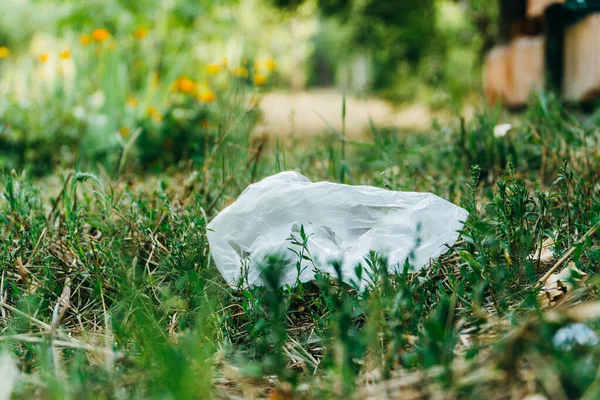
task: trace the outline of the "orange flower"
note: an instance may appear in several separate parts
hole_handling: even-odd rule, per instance
[[[80,44],[84,45],[88,45],[90,43],[91,39],[89,34],[81,34],[79,38],[79,40]]]
[[[199,98],[202,102],[209,103],[214,102],[216,99],[216,95],[211,91],[204,91],[199,94]]]
[[[45,63],[48,62],[49,58],[49,57],[48,53],[41,53],[39,56],[39,60],[41,63]]]
[[[111,36],[110,32],[106,29],[102,28],[99,28],[92,31],[91,37],[94,41],[101,42],[105,41],[106,40]]]
[[[220,72],[221,68],[221,66],[217,64],[208,64],[206,68],[207,73],[212,75],[217,74]]]
[[[267,79],[265,75],[264,74],[256,73],[253,78],[254,84],[259,86],[265,84]]]
[[[233,72],[235,76],[244,78],[248,77],[249,72],[247,68],[242,66],[237,66],[239,67],[234,68]]]
[[[64,60],[66,60],[70,59],[71,55],[71,52],[68,50],[63,50],[60,54],[60,58]]]
[[[148,106],[146,112],[148,116],[157,122],[159,122],[162,120],[162,116],[155,106]]]
[[[136,29],[134,33],[135,37],[139,40],[143,40],[148,34],[148,30],[142,27],[140,27]]]
[[[176,90],[186,93],[192,93],[195,91],[196,87],[194,81],[186,77],[180,77],[175,81],[174,85]]]
[[[137,107],[138,103],[137,99],[133,97],[128,97],[126,101],[126,105],[132,108],[133,108]]]

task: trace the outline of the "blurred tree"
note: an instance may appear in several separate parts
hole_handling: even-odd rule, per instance
[[[394,74],[390,74],[402,62],[408,63],[410,69],[414,69],[422,59],[434,49],[440,55],[446,52],[443,43],[436,38],[436,16],[434,0],[404,0],[401,5],[397,3],[384,0],[368,0],[358,11],[355,15],[356,28],[355,33],[356,43],[362,47],[371,51],[376,62],[372,86],[376,89],[385,88],[391,85],[395,79]]]
[[[461,2],[465,3],[466,15],[471,21],[477,32],[482,39],[482,43],[479,49],[479,61],[482,62],[484,57],[497,41],[498,33],[498,21],[499,9],[503,0],[492,1],[488,0],[454,0],[459,3]]]
[[[225,1],[205,1],[199,2],[195,0],[175,0],[168,2],[157,0],[130,0],[92,1],[82,2],[78,0],[55,0],[61,3],[71,5],[71,10],[67,18],[62,19],[61,26],[71,29],[83,29],[92,26],[102,26],[116,32],[121,24],[143,24],[155,21],[157,11],[169,13],[169,18],[173,21],[173,25],[183,28],[192,28],[196,18],[212,9],[216,5]],[[226,0],[228,4],[234,4],[235,0]]]
[[[352,27],[351,41],[356,49],[368,51],[376,62],[372,84],[374,89],[384,88],[390,86],[395,78],[393,72],[400,62],[408,62],[412,68],[416,67],[420,60],[435,47],[436,51],[443,51],[442,47],[436,41],[436,15],[435,0],[403,0],[401,4],[387,0],[317,0],[318,7],[324,16],[338,19],[342,24]],[[273,5],[281,9],[294,10],[307,0],[270,0]]]

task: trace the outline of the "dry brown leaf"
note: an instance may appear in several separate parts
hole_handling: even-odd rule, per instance
[[[27,287],[28,284],[29,278],[29,272],[27,268],[24,265],[22,261],[22,260],[21,256],[17,257],[16,262],[20,277]]]
[[[70,307],[70,303],[71,289],[70,287],[67,283],[64,287],[58,300],[58,302],[60,309],[59,311],[61,314],[64,313],[64,310]]]
[[[54,240],[47,248],[48,252],[55,258],[63,263],[68,267],[75,267],[78,269],[83,269],[85,266],[79,259],[75,253],[70,249],[62,241]]]
[[[292,387],[289,383],[283,382],[276,388],[271,391],[269,395],[269,400],[293,400],[294,397]]]
[[[243,378],[240,368],[226,362],[223,362],[221,370],[221,372],[224,378],[230,380],[235,380],[233,381],[239,380]]]
[[[54,332],[68,308],[70,307],[70,303],[71,289],[68,283],[64,286],[63,290],[56,303],[53,310],[51,332]]]
[[[542,243],[541,248],[537,249],[534,253],[529,256],[529,258],[536,262],[539,261],[542,263],[551,263],[554,259],[553,249],[554,245],[554,241],[552,238],[548,238]]]
[[[587,278],[587,274],[578,269],[572,261],[565,268],[558,273],[551,274],[546,280],[539,294],[542,307],[546,307],[554,305],[560,302],[578,286],[584,283]]]
[[[174,312],[169,322],[169,335],[173,341],[174,343],[178,343],[178,336],[179,338],[178,329],[179,325],[178,320],[178,313]]]
[[[227,196],[225,196],[225,202],[226,206],[228,206],[232,204],[236,201],[236,198]]]
[[[600,301],[594,301],[596,302],[583,303],[576,306],[566,311],[567,316],[574,321],[580,322],[584,322],[600,318]]]

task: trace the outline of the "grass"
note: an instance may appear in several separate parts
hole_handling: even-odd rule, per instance
[[[576,119],[550,96],[541,96],[521,115],[511,117],[498,110],[483,110],[469,122],[458,118],[454,125],[433,127],[427,134],[408,134],[373,125],[371,144],[349,143],[342,134],[284,150],[279,144],[269,152],[263,140],[248,140],[249,129],[227,137],[227,124],[204,144],[199,158],[142,173],[136,157],[123,152],[111,170],[97,169],[92,173],[70,167],[39,177],[24,170],[4,171],[0,180],[1,351],[8,352],[21,373],[13,393],[14,398],[337,398],[344,396],[371,398],[520,398],[537,392],[551,398],[597,398],[600,394],[600,352],[598,346],[556,344],[556,331],[578,321],[600,332],[600,244],[595,232],[600,222],[600,137],[594,117]],[[206,223],[251,182],[283,169],[297,169],[311,178],[373,185],[396,190],[431,191],[466,208],[470,214],[457,244],[435,263],[417,273],[386,274],[387,261],[374,251],[364,256],[377,284],[361,293],[332,276],[318,274],[316,281],[279,289],[280,258],[270,258],[262,270],[268,287],[230,289],[212,263],[206,238]],[[560,270],[570,262],[587,275],[585,282],[575,272],[558,299],[546,308],[540,304],[540,279],[552,269]],[[292,237],[299,268],[312,262],[305,237]],[[549,238],[553,244],[551,260],[543,261],[531,256]],[[512,118],[513,128],[505,137],[493,137],[493,126]]]

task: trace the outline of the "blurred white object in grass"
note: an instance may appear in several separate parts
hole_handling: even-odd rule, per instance
[[[2,352],[0,355],[0,400],[8,400],[11,398],[11,394],[19,377],[19,370],[13,357],[7,352]]]
[[[109,121],[109,119],[107,115],[100,113],[92,113],[87,116],[87,121],[90,127],[90,129],[101,129],[107,126]]]
[[[104,94],[101,90],[96,90],[90,97],[89,95],[88,101],[87,101],[90,108],[94,110],[99,110],[104,106],[106,99],[105,95]]]
[[[512,129],[512,125],[508,123],[504,123],[506,124],[500,124],[495,126],[493,132],[494,137],[497,138],[501,138],[505,136]]]
[[[590,346],[590,347],[598,345],[600,341],[596,333],[583,323],[572,323],[558,330],[555,334],[553,340],[555,347],[565,350],[571,350],[575,345],[584,346]]]
[[[81,121],[85,120],[86,114],[86,113],[85,109],[81,106],[77,106],[73,108],[73,117],[78,120]]]

